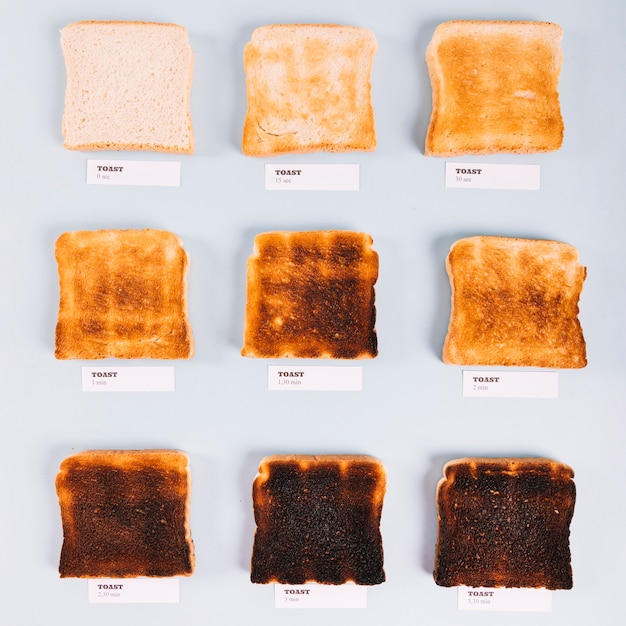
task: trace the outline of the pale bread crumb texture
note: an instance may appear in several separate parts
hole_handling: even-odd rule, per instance
[[[99,150],[152,151],[170,153],[191,154],[195,150],[190,105],[190,96],[193,73],[193,54],[186,29],[180,25],[143,22],[104,21],[83,21],[71,24],[61,30],[61,45],[65,61],[67,79],[62,127],[65,147],[72,150],[94,151]]]
[[[547,22],[517,21],[470,21],[456,20],[440,24],[435,30],[426,52],[426,59],[432,87],[432,112],[425,142],[425,155],[443,157],[470,154],[521,153],[538,153],[559,150],[562,145],[564,129],[558,93],[558,81],[562,63],[562,29],[559,25]]]
[[[458,365],[535,367],[544,368],[584,368],[587,363],[585,340],[579,318],[579,302],[587,269],[578,263],[578,250],[573,246],[562,242],[490,236],[476,236],[459,240],[452,245],[446,264],[451,287],[451,310],[448,331],[444,342],[442,358],[445,363]]]
[[[366,151],[373,151],[377,147],[374,114],[371,98],[370,76],[377,43],[373,32],[366,28],[328,24],[278,24],[261,27],[255,30],[244,51],[248,107],[244,124],[242,150],[248,156],[262,157],[288,153]]]

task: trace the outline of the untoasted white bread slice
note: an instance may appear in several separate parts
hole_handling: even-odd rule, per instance
[[[244,64],[246,73],[248,108],[245,120],[242,149],[245,155],[260,157],[288,153],[302,153],[320,151],[373,151],[376,146],[374,115],[370,94],[370,75],[377,44],[374,34],[367,28],[329,24],[282,24],[261,27],[255,30],[244,52]]]
[[[194,142],[190,109],[190,95],[193,71],[193,54],[186,29],[176,24],[112,21],[84,21],[68,25],[61,32],[61,45],[65,60],[67,79],[63,123],[64,147],[74,150],[143,150],[174,153],[193,153]]]
[[[558,368],[583,368],[587,363],[585,342],[578,316],[578,304],[587,269],[578,263],[578,252],[575,247],[561,242],[486,236],[477,236],[460,240],[453,244],[446,262],[452,293],[450,321],[443,348],[443,361],[448,364]]]
[[[425,154],[432,156],[451,156],[467,154],[516,153],[533,153],[553,151],[562,147],[563,126],[558,93],[558,80],[562,63],[562,28],[554,23],[519,21],[459,21],[444,22],[436,28],[425,55],[432,86],[432,112],[425,143]]]

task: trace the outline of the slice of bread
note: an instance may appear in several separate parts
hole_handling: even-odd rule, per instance
[[[375,585],[385,581],[382,540],[379,527],[386,486],[386,474],[380,460],[364,455],[275,455],[263,459],[253,485],[253,499],[256,528],[251,566],[251,580],[255,583],[276,583],[298,585],[310,582],[338,585],[351,581],[360,585]]]
[[[373,358],[378,354],[375,326],[375,296],[374,287],[378,274],[378,255],[372,248],[372,238],[368,234],[349,231],[320,231],[298,232],[276,231],[255,236],[254,251],[247,261],[247,299],[245,316],[243,356],[262,358],[311,358],[354,359]]]
[[[67,79],[63,125],[64,147],[73,150],[144,150],[162,152],[191,154],[195,148],[190,110],[190,95],[193,71],[193,54],[186,29],[180,25],[140,22],[107,21],[84,21],[70,24],[61,31],[61,45],[65,60]]]
[[[141,230],[108,230],[67,232],[58,238],[55,251],[60,281],[60,302],[56,329],[55,356],[59,359],[100,359],[110,357],[129,359],[149,358],[160,359],[184,359],[193,356],[193,336],[188,318],[187,289],[188,257],[178,236],[166,231],[145,229]]]
[[[541,458],[464,458],[451,461],[444,466],[444,477],[437,486],[437,504],[439,527],[434,573],[435,582],[440,586],[511,587],[569,589],[573,586],[569,539],[576,495],[572,469],[564,464]]]
[[[425,55],[432,87],[432,112],[425,143],[425,155],[438,157],[468,154],[518,153],[534,153],[558,150],[562,144],[564,127],[559,104],[558,82],[562,61],[562,28],[554,23],[519,21],[457,21],[442,23],[436,28]]]
[[[106,578],[190,576],[193,572],[195,560],[189,522],[190,478],[187,455],[176,450],[91,450],[72,455],[62,462],[56,481],[64,535],[59,570],[61,578]]]
[[[450,320],[442,357],[445,363],[461,365],[538,367],[547,368],[581,368],[587,366],[586,346],[578,316],[578,304],[587,270],[578,263],[578,252],[575,247],[561,242],[486,236],[477,236],[459,240],[452,246],[446,262],[452,292]]]
[[[287,153],[362,151],[373,151],[376,146],[375,122],[370,93],[370,74],[377,45],[374,33],[364,28],[326,24],[281,24],[261,27],[255,30],[244,52],[248,107],[243,130],[243,153],[250,156],[262,157]]]

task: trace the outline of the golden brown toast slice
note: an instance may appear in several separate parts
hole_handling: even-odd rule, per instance
[[[242,356],[263,358],[317,358],[350,359],[371,358],[377,356],[377,338],[375,328],[375,298],[374,287],[378,274],[378,255],[372,248],[372,239],[368,234],[349,231],[320,231],[298,232],[276,231],[255,236],[254,253],[248,258],[247,273],[247,298]]]
[[[432,87],[432,111],[425,144],[425,154],[432,156],[451,156],[467,154],[534,153],[558,150],[562,144],[564,127],[559,104],[558,82],[562,61],[562,28],[554,23],[521,21],[457,21],[444,22],[436,28],[425,55]]]
[[[195,148],[190,108],[190,98],[193,70],[193,55],[186,28],[176,24],[124,21],[82,21],[67,25],[61,32],[61,45],[65,61],[67,81],[62,129],[65,147],[72,150],[145,150],[161,152],[191,154]]]
[[[165,359],[190,358],[193,354],[193,339],[187,311],[187,276],[189,260],[178,236],[166,231],[146,230],[111,230],[66,232],[56,242],[56,253],[60,282],[60,301],[56,334],[55,356],[59,359],[99,359],[109,357],[132,359],[146,358]]]
[[[573,585],[569,542],[570,524],[573,516],[576,493],[572,469],[564,464],[542,458],[465,458],[451,461],[444,466],[444,478],[438,483],[437,496],[439,527],[434,574],[435,582],[440,586],[503,587],[523,587],[557,589],[570,589]]]
[[[587,363],[585,342],[578,316],[578,304],[587,270],[578,263],[578,251],[572,246],[561,242],[486,236],[478,236],[459,240],[452,246],[446,262],[452,293],[450,322],[443,348],[443,361],[450,364],[496,366],[516,366],[554,368],[583,368]]]
[[[309,582],[338,585],[351,581],[361,585],[374,585],[384,582],[382,537],[379,528],[386,483],[385,469],[377,459],[364,455],[275,455],[263,459],[253,485],[253,499],[256,528],[251,566],[251,580],[255,583],[276,583],[297,585]]]
[[[245,155],[261,157],[287,153],[302,153],[318,151],[373,151],[376,146],[375,123],[370,94],[370,75],[377,44],[374,34],[369,29],[331,24],[279,24],[260,27],[255,30],[244,52],[248,107],[244,125],[242,149]]]
[[[74,454],[63,461],[56,479],[64,536],[59,568],[61,577],[115,578],[187,576],[193,574],[195,558],[189,523],[190,475],[187,455],[176,450],[93,450]]]

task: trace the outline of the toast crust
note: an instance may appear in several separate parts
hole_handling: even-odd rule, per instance
[[[361,585],[372,585],[384,582],[382,541],[379,528],[386,485],[386,473],[380,461],[367,455],[274,455],[263,459],[253,485],[253,500],[256,528],[251,566],[251,581],[257,583],[304,584],[308,582],[337,585],[351,581]]]
[[[434,577],[437,584],[442,586],[499,587],[522,587],[556,589],[570,589],[573,585],[569,543],[570,523],[573,516],[576,494],[572,467],[549,459],[533,458],[464,458],[451,461],[444,466],[444,475],[437,487],[437,501],[439,532],[436,551]]]
[[[278,24],[261,27],[255,30],[244,51],[248,107],[244,123],[242,149],[246,156],[264,157],[288,153],[364,151],[373,151],[376,146],[375,122],[370,93],[370,73],[377,45],[374,33],[364,28],[331,24]]]
[[[523,153],[538,153],[558,150],[562,146],[564,128],[558,94],[558,81],[562,62],[562,27],[548,22],[516,21],[470,21],[457,20],[439,24],[425,53],[432,89],[432,112],[425,143],[425,155],[441,157],[468,154]]]
[[[378,274],[378,254],[372,250],[372,239],[368,234],[349,231],[319,231],[297,232],[278,231],[256,235],[253,254],[249,257],[247,267],[247,299],[245,316],[243,356],[259,358],[308,358],[355,359],[372,358],[377,355],[377,337],[375,329],[375,296],[374,287]]]
[[[180,154],[193,154],[194,138],[190,107],[190,97],[193,74],[193,54],[186,29],[178,24],[113,20],[107,21],[87,20],[70,24],[61,30],[61,44],[66,66],[67,80],[62,128],[65,149],[92,151],[106,150],[147,151]]]
[[[70,456],[62,462],[56,480],[64,536],[59,569],[62,578],[106,578],[190,576],[193,572],[195,560],[189,522],[189,508],[191,481],[187,455],[176,450],[90,450]]]
[[[193,354],[193,338],[187,311],[187,277],[189,261],[180,239],[168,231],[145,230],[111,230],[66,232],[57,239],[55,251],[60,281],[60,300],[55,342],[56,359],[100,359],[110,357],[124,359],[154,358],[159,359],[175,359],[190,358]]]
[[[446,267],[452,291],[450,321],[443,348],[442,358],[445,363],[461,365],[538,367],[545,368],[581,368],[587,365],[585,340],[578,317],[578,304],[587,269],[579,265],[577,248],[561,242],[501,237],[478,236],[459,240],[452,247],[446,261]]]

